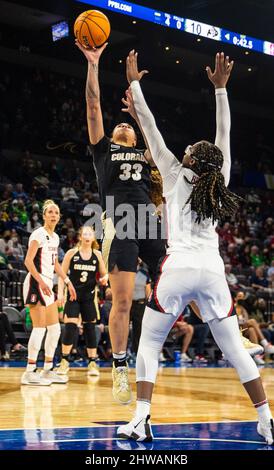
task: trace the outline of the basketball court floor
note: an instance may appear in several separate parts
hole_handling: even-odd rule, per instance
[[[274,450],[274,446],[267,446],[256,431],[256,413],[238,379],[234,370],[225,365],[221,366],[180,367],[171,363],[160,367],[152,407],[152,421],[155,440],[151,443],[139,443],[116,439],[117,426],[130,420],[135,407],[133,403],[124,407],[114,402],[111,391],[112,384],[110,364],[102,363],[100,377],[87,377],[87,368],[83,365],[70,369],[70,381],[65,385],[53,385],[49,387],[21,386],[20,381],[24,363],[0,363],[0,450],[156,450]],[[260,370],[272,410],[274,410],[274,370],[272,363]],[[135,378],[135,368],[130,368],[130,379],[133,385]]]

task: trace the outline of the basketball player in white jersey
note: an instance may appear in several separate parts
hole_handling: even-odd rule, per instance
[[[29,306],[33,327],[28,344],[28,362],[26,370],[23,374],[21,380],[21,384],[26,385],[51,385],[51,383],[67,383],[67,377],[61,377],[53,371],[53,360],[60,334],[60,326],[58,316],[58,310],[52,289],[54,270],[67,284],[71,300],[76,300],[76,292],[70,280],[63,271],[58,261],[58,255],[59,237],[54,231],[60,219],[60,211],[58,206],[51,200],[46,200],[43,206],[43,213],[44,225],[33,232],[30,237],[28,249],[25,260],[25,264],[29,272],[25,279],[23,288],[24,300],[25,305]],[[45,346],[45,358],[44,369],[40,374],[37,372],[36,363],[43,339],[46,333]]]
[[[171,326],[190,301],[194,300],[202,313],[203,320],[208,323],[215,340],[227,359],[235,368],[246,390],[258,413],[257,431],[269,444],[273,444],[273,420],[257,367],[243,345],[240,336],[237,319],[225,276],[224,265],[218,251],[218,238],[215,228],[218,221],[235,212],[239,198],[227,189],[229,183],[231,162],[230,151],[230,112],[226,87],[233,65],[223,53],[217,54],[214,73],[207,67],[208,77],[215,87],[217,128],[215,145],[203,140],[187,148],[181,165],[167,148],[144,98],[139,82],[144,73],[138,72],[137,54],[132,50],[127,59],[127,77],[131,88],[127,93],[124,111],[137,115],[153,159],[161,173],[166,201],[169,231],[167,255],[160,266],[160,273],[151,299],[145,311],[136,365],[137,383],[137,404],[135,416],[129,424],[118,427],[118,437],[132,438],[138,441],[148,441],[153,439],[150,423],[150,403],[158,367],[158,357]]]

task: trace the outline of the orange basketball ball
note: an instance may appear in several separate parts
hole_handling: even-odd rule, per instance
[[[77,18],[74,24],[74,32],[75,36],[80,43],[85,47],[89,49],[91,48],[100,46],[105,43],[109,36],[110,32],[110,24],[108,19],[106,15],[101,12],[97,10],[89,10],[80,14]]]

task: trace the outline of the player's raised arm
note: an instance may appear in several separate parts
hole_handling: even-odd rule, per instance
[[[170,152],[166,146],[162,136],[158,129],[154,118],[144,98],[139,82],[143,76],[147,71],[138,72],[137,55],[133,49],[127,58],[127,77],[130,87],[131,92],[128,93],[123,103],[128,107],[123,110],[130,113],[134,118],[134,109],[138,118],[139,124],[150,152],[153,160],[161,173],[163,178],[167,177],[175,168],[177,172],[177,168],[181,166],[175,156]]]
[[[95,145],[103,138],[104,134],[103,120],[100,101],[100,90],[98,76],[100,56],[108,44],[106,42],[102,47],[89,50],[85,48],[76,40],[75,42],[78,47],[83,53],[87,59],[88,63],[88,68],[86,86],[87,119],[90,143]]]
[[[223,154],[224,160],[223,166],[221,171],[224,177],[226,186],[228,186],[230,178],[231,159],[230,148],[230,132],[231,124],[230,111],[226,88],[226,85],[229,79],[234,63],[232,60],[230,63],[228,55],[225,57],[224,53],[216,53],[215,68],[214,73],[209,66],[206,69],[209,79],[213,84],[215,88],[216,98],[216,133],[215,144],[219,147]]]

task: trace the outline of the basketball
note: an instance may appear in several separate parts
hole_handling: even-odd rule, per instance
[[[105,43],[109,36],[110,32],[110,23],[106,15],[99,11],[95,10],[89,10],[80,14],[77,18],[74,24],[74,32],[75,36],[81,45],[89,49],[94,47],[98,47]]]

